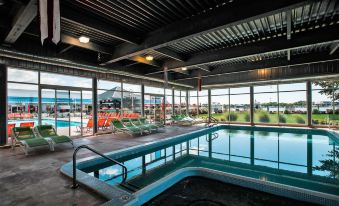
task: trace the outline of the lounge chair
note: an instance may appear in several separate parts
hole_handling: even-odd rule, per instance
[[[40,147],[44,146],[48,146],[51,151],[54,151],[54,148],[52,142],[43,138],[39,138],[35,136],[31,128],[29,127],[14,127],[13,129],[12,127],[11,138],[11,146],[14,151],[15,145],[17,143],[19,143],[20,147],[24,150],[26,156],[27,155],[30,148]]]
[[[8,137],[12,136],[11,135],[12,128],[13,128],[17,125],[14,123],[8,123],[7,127],[8,129]]]
[[[89,130],[93,128],[93,120],[91,119],[89,119],[87,123],[86,127],[82,127],[81,129],[81,126],[76,126],[77,131],[80,132],[82,128],[84,130],[85,128],[86,132],[91,131]]]
[[[150,133],[153,131],[151,130],[156,130],[159,128],[155,127],[152,127],[155,125],[144,124],[141,122],[136,118],[131,118],[133,119],[129,119],[132,124],[133,125],[140,128],[145,131],[148,131]]]
[[[104,129],[105,124],[106,120],[106,118],[100,118],[98,121],[98,128]]]
[[[113,133],[117,132],[115,131],[126,133],[132,136],[138,134],[142,135],[142,130],[139,128],[134,126],[128,127],[123,124],[120,120],[116,119],[115,118],[112,122],[113,126]]]
[[[74,149],[74,145],[72,139],[70,139],[70,137],[62,135],[58,135],[56,132],[55,128],[51,125],[41,125],[35,127],[35,130],[40,137],[48,140],[50,139],[53,143],[54,144],[69,143],[73,144],[72,145]]]
[[[21,124],[20,122],[20,127],[34,127],[34,122],[22,122]]]
[[[157,123],[152,123],[148,122],[146,118],[145,117],[141,117],[137,119],[139,120],[141,124],[146,125],[152,126],[150,127],[153,129],[163,128],[164,126],[163,124]]]

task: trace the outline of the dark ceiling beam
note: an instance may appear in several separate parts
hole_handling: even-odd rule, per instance
[[[73,37],[68,35],[62,34],[61,35],[61,42],[75,46],[90,50],[107,54],[111,54],[113,52],[110,48],[104,47],[95,43],[91,42],[85,43],[81,43],[78,38]]]
[[[227,74],[244,72],[249,71],[266,68],[272,68],[288,66],[294,66],[302,64],[309,64],[328,61],[335,60],[339,59],[339,54],[329,55],[328,56],[328,52],[317,53],[303,54],[293,56],[293,57],[289,62],[284,56],[279,58],[269,59],[264,59],[260,61],[234,64],[216,67],[212,72],[203,74],[201,77],[204,78],[212,78],[223,75]],[[199,78],[199,74],[197,70],[191,72],[191,77],[179,79],[175,81],[185,81]]]
[[[214,11],[203,14],[165,26],[165,27],[150,33],[140,45],[132,45],[128,43],[123,44],[117,47],[111,59],[105,63],[101,63],[104,65],[144,53],[151,49],[158,49],[193,37],[199,35],[236,25],[253,20],[259,19],[265,16],[274,14],[304,5],[306,1],[296,0],[287,0],[281,1],[263,0],[259,1],[247,0],[239,0],[221,7]],[[241,12],[238,11],[241,7]]]
[[[83,27],[88,27],[99,32],[119,40],[126,42],[130,44],[136,44],[140,43],[140,39],[134,35],[132,35],[126,32],[122,31],[110,24],[102,20],[98,19],[94,16],[83,13],[79,13],[77,12],[75,13],[74,9],[71,9],[66,6],[62,6],[61,9],[61,19],[64,21],[73,22],[71,23],[77,24]]]
[[[334,54],[339,47],[339,42],[335,43],[331,45],[329,56],[330,55]]]
[[[178,61],[185,61],[185,58],[181,56],[175,52],[169,49],[165,48],[158,48],[160,49],[156,49],[155,51],[163,55]]]
[[[72,45],[66,45],[66,46],[61,48],[58,50],[58,54],[61,54],[69,50],[75,46]]]
[[[198,68],[206,72],[211,72],[211,68],[205,65],[200,65],[202,66],[197,66]]]
[[[146,58],[141,56],[135,56],[128,59],[130,59],[130,60],[140,63],[148,65],[157,67],[161,67],[161,63],[160,63],[155,60],[151,60],[153,61],[146,60]]]
[[[15,43],[18,38],[19,38],[29,25],[35,17],[37,13],[37,0],[30,0],[27,5],[23,6],[22,7],[14,18],[12,24],[11,28],[5,38],[4,42],[7,43],[11,44]]]
[[[226,60],[238,59],[240,58],[253,56],[255,55],[273,52],[284,51],[291,50],[314,44],[329,42],[337,43],[339,40],[339,36],[337,35],[339,32],[339,25],[331,26],[325,28],[317,29],[296,33],[298,34],[293,34],[293,39],[287,40],[284,36],[268,40],[260,41],[255,43],[251,43],[239,46],[227,48],[222,49],[204,53],[193,56],[185,62],[181,62],[173,61],[166,63],[169,69],[173,69],[181,67],[189,67],[196,66],[207,65],[211,63],[217,63]]]

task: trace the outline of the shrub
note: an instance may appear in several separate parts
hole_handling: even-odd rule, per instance
[[[250,116],[247,112],[245,115],[245,117],[244,117],[246,122],[250,122]]]
[[[284,114],[290,114],[292,113],[288,110],[286,110],[285,109]]]
[[[312,113],[315,114],[320,114],[320,111],[317,109],[313,109]]]
[[[295,119],[298,124],[305,124],[306,122],[304,118],[300,116],[296,116]]]
[[[280,113],[278,119],[279,117],[279,123],[286,123],[287,121],[287,119],[285,115],[282,115]]]
[[[220,122],[221,120],[222,122],[226,120],[224,118],[220,118]]]
[[[232,112],[226,115],[226,119],[230,120],[231,121],[236,121],[238,117],[238,115],[236,113]]]
[[[319,124],[319,120],[312,120],[312,123],[315,124]]]
[[[270,122],[270,118],[268,114],[263,112],[263,114],[262,112],[259,116],[259,121],[265,123],[266,123]]]

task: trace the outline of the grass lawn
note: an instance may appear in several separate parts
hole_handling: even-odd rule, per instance
[[[312,117],[313,121],[316,121],[315,125],[316,124],[321,124],[325,125],[328,120],[329,117],[331,122],[332,121],[338,123],[339,123],[339,114],[330,114],[332,115],[326,114],[313,114]],[[289,124],[303,124],[300,122],[298,123],[297,119],[302,119],[306,124],[307,122],[307,115],[305,114],[283,114],[286,118],[286,123]],[[216,114],[212,114],[212,116],[220,121],[226,121],[227,115],[227,113],[214,113]],[[246,116],[247,112],[237,112],[237,122],[246,122]],[[278,115],[276,114],[271,114],[267,113],[269,120],[267,123],[278,123]],[[261,114],[261,112],[255,112],[254,115],[254,122],[259,123],[260,123],[259,118]],[[207,118],[208,114],[202,114],[198,116],[202,118]]]

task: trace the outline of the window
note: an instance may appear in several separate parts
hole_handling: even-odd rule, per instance
[[[192,90],[194,91],[189,91],[189,115],[195,116],[198,115],[198,94],[196,90]]]
[[[138,85],[123,83],[123,104],[122,102],[123,108],[123,113],[136,113],[141,114],[141,85]]]
[[[211,114],[212,116],[220,121],[228,121],[229,105],[229,90],[228,88],[226,89],[215,89],[211,90]]]
[[[72,87],[91,88],[92,86],[92,79],[88,78],[79,77],[66,75],[50,73],[42,72],[40,73],[41,83],[41,84],[52,85],[68,86]]]
[[[286,123],[285,119],[286,119],[284,115],[280,114],[279,117],[280,117],[278,121],[278,113],[279,112],[278,101],[277,85],[266,85],[264,86],[255,86],[254,89],[254,122],[257,123],[265,123],[267,124],[272,123],[276,124],[280,121],[279,120],[283,123]]]
[[[337,80],[328,80],[326,81],[316,81],[312,82],[312,124],[316,125],[325,126],[331,125],[338,127],[339,125],[339,89],[338,91],[339,81]]]
[[[280,119],[285,121],[280,121],[280,123],[297,124],[306,124],[307,120],[306,91],[306,83],[304,82],[302,83],[279,84],[279,111],[281,114]]]
[[[198,96],[199,112],[198,110],[199,117],[203,118],[207,118],[208,116],[208,90],[203,90],[198,92]]]
[[[177,115],[181,114],[181,94],[180,90],[175,90],[174,93],[174,114]]]
[[[121,87],[121,83],[119,82],[114,82],[102,80],[98,80],[98,112],[105,113],[103,112],[116,113],[120,113],[121,111],[122,97]]]
[[[170,121],[171,119],[172,114],[173,116],[172,110],[173,102],[172,89],[165,89],[165,94],[166,94],[165,98],[166,102],[165,103],[165,112],[166,118],[165,116],[166,121]]]
[[[228,116],[226,117],[229,121],[234,122],[250,122],[250,92],[249,87],[243,87],[241,88],[231,88],[230,91],[230,112]]]

